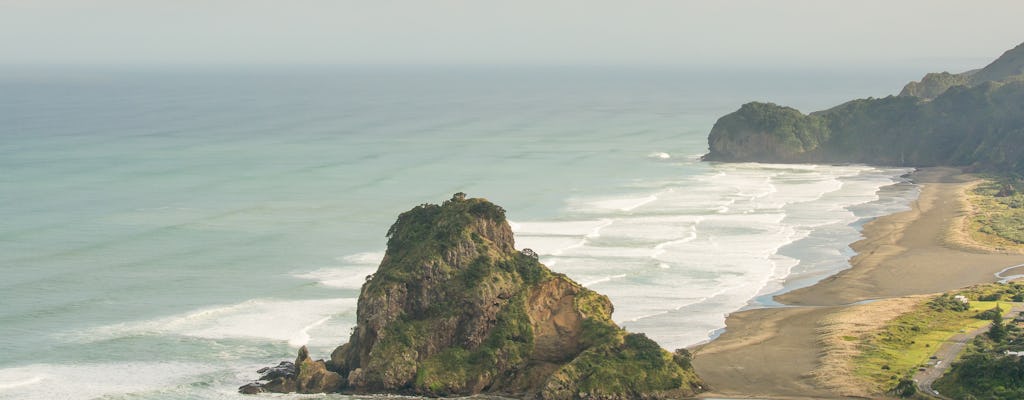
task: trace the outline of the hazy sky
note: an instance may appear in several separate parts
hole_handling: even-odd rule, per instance
[[[976,1],[915,0],[658,1],[556,0],[422,0],[416,1],[364,0],[0,0],[0,64],[422,64],[751,65],[874,65],[878,63],[968,65],[989,60],[1024,40],[1024,0]]]

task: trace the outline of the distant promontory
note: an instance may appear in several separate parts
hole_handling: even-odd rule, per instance
[[[854,100],[826,110],[804,114],[795,109],[770,103],[752,102],[719,119],[711,130],[708,140],[710,152],[702,158],[708,161],[793,163],[860,163],[894,166],[959,166],[981,171],[1024,174],[1024,43],[1007,52],[984,68],[959,74],[941,73],[927,75],[919,82],[910,82],[898,96]]]

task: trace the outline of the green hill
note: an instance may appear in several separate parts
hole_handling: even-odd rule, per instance
[[[769,103],[747,103],[736,112],[720,117],[708,137],[710,151],[703,159],[711,161],[746,161],[792,163],[862,163],[897,166],[929,166],[942,165],[971,167],[977,170],[1024,174],[1024,74],[1024,44],[1011,50],[985,68],[963,74],[930,74],[921,81],[909,84],[899,96],[853,100],[833,108],[805,115],[794,109]]]

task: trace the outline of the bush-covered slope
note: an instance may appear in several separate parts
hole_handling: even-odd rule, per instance
[[[932,166],[936,165],[971,166],[981,170],[1024,173],[1024,82],[1012,82],[1003,84],[988,83],[969,88],[961,86],[952,88],[930,102],[915,98],[892,96],[880,99],[855,100],[830,109],[806,115],[787,107],[761,103],[746,104],[738,111],[723,117],[715,124],[709,136],[710,153],[703,159],[713,161],[864,163],[898,166]]]
[[[1024,44],[1010,51],[984,69],[961,75],[935,74],[917,89],[909,90],[911,94],[926,91],[935,98],[906,95],[854,100],[830,109],[805,115],[794,109],[767,103],[750,103],[719,119],[711,130],[708,140],[710,151],[703,159],[713,161],[863,163],[898,166],[932,166],[937,165],[966,166],[988,171],[1024,173],[1024,80],[1017,79],[1023,75],[1005,75],[1024,68]],[[977,76],[994,77],[1001,81],[977,81]]]
[[[921,81],[908,83],[901,92],[899,96],[911,96],[926,99],[932,99],[940,95],[950,88],[956,86],[974,86],[988,82],[1005,82],[1024,79],[1024,43],[1016,47],[1007,51],[997,59],[982,69],[969,71],[958,74],[952,74],[948,72],[936,73],[930,73],[924,76]]]

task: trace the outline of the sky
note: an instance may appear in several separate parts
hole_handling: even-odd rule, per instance
[[[984,63],[1024,41],[1024,1],[864,0],[687,1],[683,0],[621,1],[597,0],[360,0],[0,0],[0,65],[491,65],[790,66],[908,64],[927,64],[952,67]]]

